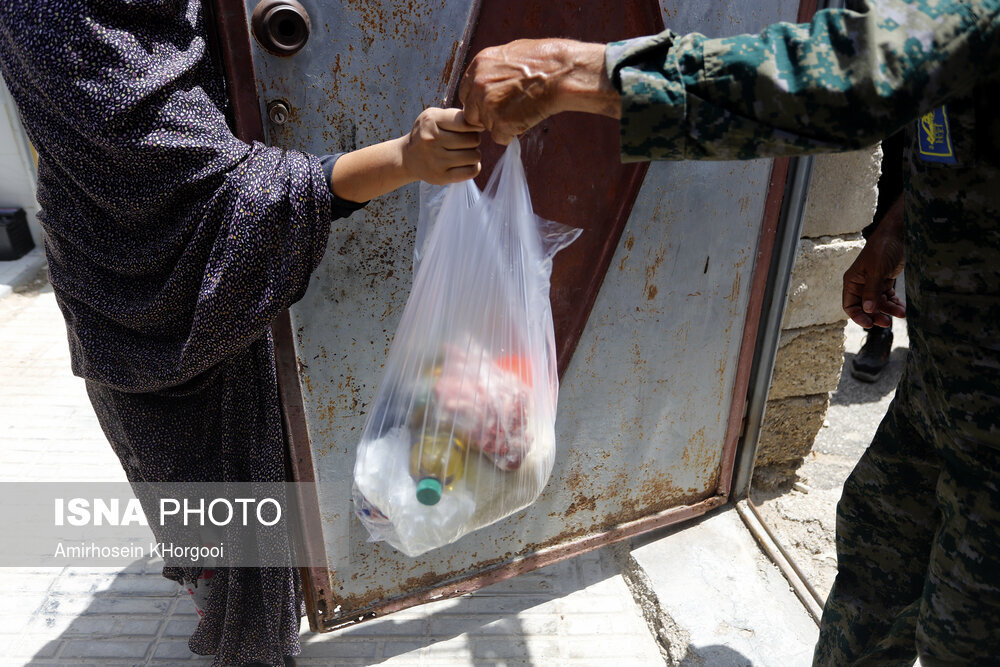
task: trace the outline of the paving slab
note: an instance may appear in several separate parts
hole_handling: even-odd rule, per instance
[[[749,665],[791,667],[810,665],[818,628],[775,565],[764,556],[733,507],[724,507],[665,537],[645,542],[636,541],[626,559],[626,573],[634,587],[644,591],[644,612],[657,626],[656,635],[668,657],[668,664],[687,666],[742,667]]]

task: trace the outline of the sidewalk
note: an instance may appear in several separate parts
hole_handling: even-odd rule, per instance
[[[817,630],[774,566],[764,558],[732,509],[724,508],[690,526],[577,557],[455,599],[428,604],[330,634],[303,633],[300,665],[604,665],[613,660],[622,665],[772,665],[782,667],[808,664]],[[135,561],[127,568],[0,568],[0,665],[125,665],[210,664],[211,659],[191,655],[186,641],[198,621],[191,602],[174,583],[161,577],[158,562]],[[94,417],[81,380],[71,376],[64,324],[50,287],[42,277],[0,301],[0,481],[80,480],[124,481],[123,474]]]
[[[45,254],[42,248],[37,246],[17,260],[0,261],[0,298],[10,294],[14,287],[28,281],[35,275],[45,263]]]

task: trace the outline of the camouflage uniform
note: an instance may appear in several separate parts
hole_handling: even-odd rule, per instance
[[[622,92],[622,159],[740,159],[849,150],[869,145],[905,126],[907,133],[904,158],[906,283],[910,354],[894,400],[873,441],[847,483],[837,512],[838,576],[825,609],[815,664],[911,665],[919,652],[923,664],[999,664],[1000,644],[1000,0],[887,0],[857,3],[857,11],[826,10],[805,25],[775,24],[758,35],[716,39],[670,32],[609,45],[606,64],[614,85]]]

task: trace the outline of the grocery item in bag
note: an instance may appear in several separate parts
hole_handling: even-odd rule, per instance
[[[421,221],[434,220],[418,234],[423,238],[413,288],[391,348],[379,389],[359,446],[355,469],[354,497],[357,515],[374,540],[385,540],[411,557],[436,548],[518,511],[535,500],[548,480],[555,457],[554,426],[558,386],[549,292],[552,255],[578,237],[579,231],[538,218],[532,211],[517,141],[508,147],[482,194],[471,181],[447,186],[433,205],[437,216],[422,210]]]

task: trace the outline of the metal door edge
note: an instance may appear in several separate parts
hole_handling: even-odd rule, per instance
[[[754,316],[754,348],[747,361],[742,346],[737,381],[743,380],[746,385],[735,394],[726,443],[727,457],[722,465],[729,465],[730,474],[721,476],[720,482],[725,481],[737,501],[748,496],[759,438],[781,333],[781,326],[791,274],[802,228],[813,163],[812,156],[776,159],[765,207],[765,226],[774,225],[778,247],[775,252],[775,240],[770,241],[769,260],[755,269],[748,321]],[[800,0],[797,17],[799,23],[810,21],[817,11],[829,5],[825,0]],[[764,273],[762,289],[758,294],[759,273]],[[779,180],[774,177],[779,166],[784,173]],[[741,406],[741,415],[736,417],[737,396]],[[741,368],[745,362],[751,364],[748,369]],[[743,345],[748,345],[748,338],[744,335]],[[762,320],[764,329],[758,332]]]
[[[352,612],[351,616],[330,622],[321,631],[333,631],[429,602],[458,597],[548,565],[554,564],[586,552],[696,518],[728,502],[724,496],[712,496],[693,504],[673,508],[639,519],[618,525],[608,530],[536,551],[528,555],[503,561],[488,568],[466,576],[460,576],[408,594],[389,599],[361,610]]]
[[[231,120],[235,135],[245,142],[264,141],[263,123],[250,45],[249,25],[244,0],[206,0],[206,21],[214,20],[232,112]],[[286,442],[287,466],[292,481],[313,482],[315,477],[304,413],[294,346],[294,336],[289,313],[285,309],[272,325],[277,381]],[[328,567],[301,567],[300,572],[310,630],[321,631],[324,614],[336,604],[331,594],[331,575]],[[297,501],[303,510],[302,523],[296,527],[296,548],[311,562],[328,563],[325,544],[315,536],[321,535],[318,497],[314,491],[307,496],[301,494]]]
[[[789,170],[789,158],[776,158],[773,162],[762,218],[761,230],[757,248],[747,312],[737,365],[733,394],[724,445],[718,491],[721,496],[728,497],[732,486],[738,444],[745,431],[747,409],[759,332],[782,208]]]

